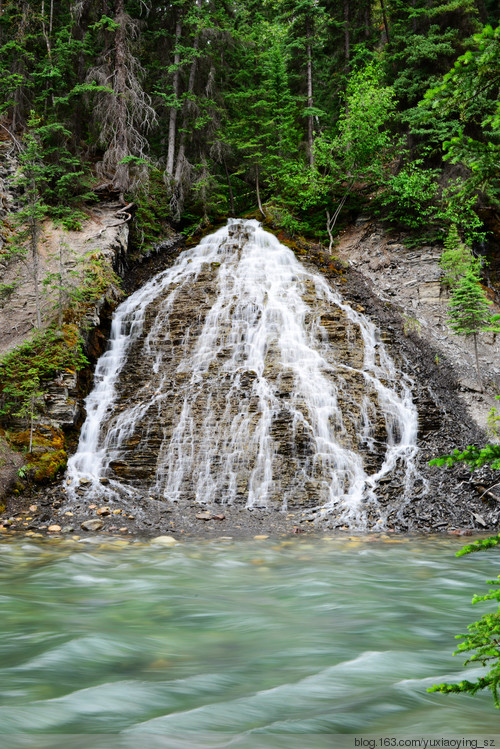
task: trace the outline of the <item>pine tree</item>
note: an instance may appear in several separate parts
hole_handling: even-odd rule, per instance
[[[93,110],[94,123],[98,133],[99,142],[105,149],[98,171],[102,177],[111,181],[113,188],[119,192],[124,203],[123,193],[132,188],[144,176],[141,172],[141,159],[147,154],[148,146],[145,134],[156,121],[156,113],[152,107],[148,93],[144,91],[140,81],[144,71],[133,51],[133,42],[139,33],[137,23],[125,10],[124,0],[114,0],[114,18],[105,15],[93,27],[101,40],[102,46],[97,63],[87,72],[87,83],[97,83],[103,92],[97,95],[97,103]],[[139,174],[134,173],[134,165],[139,165]]]
[[[500,183],[498,179],[498,164],[500,156],[500,107],[499,103],[500,59],[500,25],[495,29],[487,25],[482,31],[474,36],[470,43],[470,49],[456,61],[451,69],[436,86],[428,91],[424,102],[428,110],[428,118],[436,118],[437,112],[445,120],[448,130],[443,140],[444,158],[454,164],[460,164],[466,167],[467,178],[465,182],[469,194],[477,195],[496,207],[500,206]]]
[[[399,101],[400,120],[390,126],[408,137],[408,170],[395,184],[405,201],[427,167],[431,183],[443,157],[461,165],[466,194],[453,188],[454,205],[477,199],[493,205],[500,200],[497,176],[499,134],[498,99],[498,30],[478,24],[495,21],[495,0],[349,0],[172,0],[168,3],[153,3],[148,0],[71,0],[67,4],[44,0],[1,0],[0,5],[0,126],[19,138],[33,109],[47,125],[59,125],[70,134],[58,139],[75,159],[90,161],[99,179],[122,194],[150,177],[149,161],[162,170],[170,196],[170,216],[178,221],[186,210],[192,213],[247,209],[258,186],[262,202],[270,198],[291,211],[318,215],[324,210],[328,184],[335,183],[335,198],[340,202],[351,179],[340,180],[321,160],[322,139],[330,142],[346,128],[353,84],[357,86],[359,70],[380,57],[386,74],[376,81],[382,91],[392,84]],[[439,213],[443,184],[440,180],[434,217],[448,224],[459,219]],[[346,140],[343,159],[330,158],[330,164],[343,170],[353,149]],[[465,240],[472,208],[458,226]],[[429,86],[433,86],[423,105],[418,103]],[[68,165],[68,173],[80,168]]]
[[[28,125],[32,126],[32,131],[28,132],[25,138],[23,149],[19,155],[22,171],[17,180],[17,184],[23,190],[22,207],[16,214],[16,223],[19,229],[16,240],[21,243],[21,248],[26,251],[22,243],[27,242],[31,259],[31,266],[33,278],[35,303],[36,324],[39,330],[42,325],[39,270],[40,259],[39,248],[39,239],[41,223],[48,210],[42,199],[42,186],[46,178],[46,172],[41,153],[41,145],[37,133],[37,129],[40,125],[40,119],[32,112]]]
[[[155,107],[162,122],[160,142],[157,151],[164,166],[164,180],[170,195],[170,217],[178,221],[185,207],[186,200],[192,197],[196,209],[211,204],[211,195],[219,191],[219,163],[223,161],[228,149],[219,139],[217,133],[221,118],[220,109],[223,95],[220,89],[222,80],[227,77],[229,51],[234,43],[231,37],[232,12],[225,3],[205,2],[198,0],[178,0],[168,6],[154,8],[147,38],[148,46],[145,61],[149,68],[149,75],[157,75],[149,81],[154,93]]]
[[[405,110],[415,106],[429,86],[436,85],[440,76],[446,73],[458,55],[464,51],[469,37],[478,29],[477,12],[473,0],[438,1],[430,3],[426,0],[387,0],[391,39],[387,56],[387,71],[401,106]]]
[[[247,63],[242,66],[236,78],[235,90],[226,96],[226,103],[229,119],[224,126],[224,134],[219,134],[221,139],[225,136],[238,156],[238,172],[254,183],[258,207],[263,212],[261,194],[262,190],[278,199],[287,188],[289,174],[300,157],[299,144],[300,137],[295,119],[297,101],[291,92],[287,66],[290,54],[286,36],[281,24],[268,22],[264,17],[253,17],[251,27],[240,30],[244,49],[239,52],[246,55]]]
[[[302,114],[306,123],[306,147],[307,159],[310,167],[314,166],[315,153],[314,144],[316,127],[318,119],[325,113],[315,106],[315,70],[323,41],[322,32],[324,25],[324,8],[315,0],[281,0],[279,6],[282,14],[281,19],[283,26],[288,31],[290,48],[293,52],[291,70],[295,72],[296,82],[296,95],[302,100],[304,107]]]
[[[4,4],[0,11],[0,26],[2,42],[0,46],[0,114],[9,116],[12,132],[16,133],[19,128],[24,126],[32,103],[32,96],[33,82],[30,78],[30,72],[37,63],[37,56],[34,50],[32,28],[33,22],[31,9],[27,0],[22,0],[18,3],[11,1]]]
[[[456,224],[452,224],[445,240],[442,254],[440,259],[439,264],[444,274],[442,281],[445,285],[451,289],[455,288],[462,277],[470,270],[478,279],[482,266],[482,259],[474,257],[471,250],[460,239]]]
[[[474,272],[470,268],[464,277],[458,282],[449,303],[449,311],[448,318],[449,326],[456,335],[473,336],[475,358],[478,380],[481,392],[483,392],[483,386],[480,369],[477,342],[477,337],[480,332],[491,331],[500,332],[497,325],[497,316],[492,317],[489,311],[491,303],[487,298]]]

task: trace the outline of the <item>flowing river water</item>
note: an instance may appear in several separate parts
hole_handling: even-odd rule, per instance
[[[477,736],[498,733],[499,717],[490,696],[439,695],[425,692],[433,683],[471,677],[482,669],[462,666],[462,656],[452,656],[456,634],[494,605],[470,606],[472,593],[484,591],[492,574],[493,553],[483,552],[455,560],[460,540],[391,538],[379,534],[369,537],[191,542],[168,548],[151,543],[93,540],[70,542],[5,541],[0,547],[0,572],[2,583],[2,629],[0,671],[0,744],[3,748],[160,747],[312,747],[337,747],[335,735],[406,736]]]

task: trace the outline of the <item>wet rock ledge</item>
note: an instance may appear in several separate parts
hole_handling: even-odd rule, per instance
[[[495,480],[486,468],[472,475],[468,470],[458,467],[451,470],[427,469],[427,460],[460,445],[484,442],[485,437],[480,428],[471,420],[465,405],[457,396],[459,381],[453,365],[443,358],[437,363],[435,346],[406,327],[404,314],[398,306],[377,294],[371,281],[354,269],[347,270],[331,262],[319,248],[312,245],[296,248],[302,260],[319,268],[350,304],[371,317],[381,329],[384,342],[390,345],[392,356],[415,380],[414,396],[419,409],[420,468],[426,472],[430,491],[407,505],[403,515],[396,518],[387,529],[387,533],[404,533],[433,532],[468,535],[474,532],[496,530],[500,521],[500,497],[483,493]],[[251,511],[239,506],[204,506],[186,501],[181,505],[167,505],[151,495],[131,502],[86,504],[82,486],[82,500],[69,508],[64,485],[35,488],[25,498],[11,497],[0,519],[3,534],[12,534],[85,536],[91,533],[151,536],[163,535],[208,537],[226,535],[236,536],[292,534],[339,531],[349,533],[350,529],[326,522],[306,508],[285,512],[261,509]],[[153,274],[173,263],[180,246],[174,243],[162,248],[131,268],[123,264],[126,291],[132,291]],[[112,307],[104,305],[87,343],[93,359],[101,352],[106,339]],[[72,383],[67,383],[65,395],[54,408],[54,421],[68,419],[65,426],[76,422],[64,408],[64,398],[73,398]],[[382,493],[388,501],[394,499],[395,487],[383,486]],[[80,384],[79,403],[91,378],[86,383]]]

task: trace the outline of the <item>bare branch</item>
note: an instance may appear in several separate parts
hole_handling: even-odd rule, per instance
[[[10,130],[1,123],[0,122],[0,127],[7,132],[7,133],[11,138],[18,149],[20,153],[21,152],[23,151],[23,147],[19,140],[18,140]]]

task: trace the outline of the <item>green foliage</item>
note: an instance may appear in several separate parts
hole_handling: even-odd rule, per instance
[[[435,685],[427,690],[431,692],[452,693],[467,693],[473,695],[484,689],[489,689],[492,693],[496,707],[500,708],[499,690],[500,678],[500,575],[496,580],[488,581],[494,588],[485,595],[473,597],[472,603],[494,601],[499,603],[496,611],[486,614],[479,620],[468,626],[468,634],[457,635],[457,639],[464,639],[454,654],[473,653],[463,664],[474,663],[489,667],[486,674],[473,681],[465,680],[454,684],[444,683]],[[488,464],[493,470],[500,470],[500,445],[487,444],[483,447],[469,446],[463,451],[455,449],[452,454],[439,457],[430,461],[430,465],[443,466],[452,466],[458,463],[465,463],[473,470]],[[500,543],[500,534],[485,539],[481,539],[462,548],[455,556],[459,557],[474,552],[496,548]]]
[[[293,237],[305,230],[306,225],[290,212],[284,204],[269,203],[265,205],[266,211],[266,222],[272,226],[282,229],[288,234]]]
[[[428,465],[434,465],[440,467],[445,466],[450,467],[457,463],[464,463],[472,469],[479,468],[485,465],[490,465],[492,469],[500,470],[500,445],[487,444],[483,447],[473,446],[469,446],[463,451],[456,449],[450,454],[438,457],[430,461]]]
[[[499,136],[498,86],[499,78],[498,29],[479,26],[477,7],[484,22],[494,17],[494,0],[476,3],[471,0],[387,0],[383,5],[363,0],[346,4],[343,0],[246,0],[228,5],[213,1],[175,0],[171,3],[58,3],[3,0],[0,11],[0,113],[13,138],[33,138],[38,209],[71,229],[80,227],[82,201],[91,200],[84,162],[101,182],[131,196],[138,205],[134,242],[151,247],[168,219],[179,220],[183,209],[203,222],[226,213],[242,213],[254,205],[258,185],[261,202],[280,206],[311,231],[323,232],[326,210],[334,224],[340,211],[369,201],[389,220],[412,231],[435,233],[455,223],[466,244],[481,238],[482,226],[475,212],[481,204],[499,204],[498,162]],[[166,190],[156,185],[157,202],[145,195],[168,159],[170,164]],[[443,171],[443,157],[459,169]],[[310,157],[310,143],[315,142],[316,165]],[[450,181],[449,174],[461,174],[460,181]],[[388,44],[380,36],[384,27]]]
[[[22,431],[9,434],[9,442],[18,449],[29,452],[29,462],[20,468],[17,475],[24,480],[32,478],[38,483],[43,483],[54,478],[57,474],[65,468],[67,463],[67,454],[65,448],[65,436],[61,429],[45,425],[37,428],[34,424],[30,430]]]
[[[499,321],[500,315],[491,315],[488,307],[492,304],[487,298],[473,268],[469,267],[465,275],[457,282],[448,305],[448,325],[456,335],[473,336],[477,374],[481,392],[483,388],[481,378],[477,342],[478,333],[489,331],[500,333]]]
[[[446,0],[430,4],[422,0],[414,0],[411,4],[397,0],[389,0],[391,20],[391,44],[387,57],[388,75],[394,78],[394,85],[398,98],[406,109],[414,107],[427,88],[438,82],[440,75],[446,73],[456,56],[464,50],[464,42],[477,28],[476,12],[473,0]]]
[[[338,184],[361,179],[380,183],[387,172],[388,166],[395,153],[395,144],[389,129],[390,121],[394,114],[396,103],[393,88],[384,85],[382,66],[372,61],[366,67],[353,73],[350,77],[345,97],[345,107],[338,120],[335,134],[332,138],[326,135],[319,136],[316,141],[316,148],[318,167],[322,167],[333,173]]]
[[[23,343],[0,358],[0,417],[18,417],[28,420],[32,418],[43,402],[44,386],[54,378],[58,372],[66,370],[79,371],[87,362],[82,352],[82,342],[77,327],[73,324],[67,324],[59,329],[54,326],[44,331],[38,331],[31,341]]]
[[[377,213],[393,223],[406,229],[420,232],[425,229],[436,234],[441,227],[456,226],[470,243],[484,238],[483,224],[475,211],[477,204],[477,196],[469,191],[470,185],[459,179],[450,181],[442,190],[439,185],[440,170],[426,167],[423,159],[406,160],[406,164],[395,174],[387,176],[383,192],[375,199]]]
[[[231,86],[226,94],[225,101],[229,117],[223,124],[223,130],[216,135],[221,142],[229,142],[237,155],[238,166],[232,170],[232,176],[241,176],[253,182],[258,178],[265,191],[271,191],[274,196],[291,193],[289,173],[290,166],[293,171],[301,161],[298,146],[299,137],[295,120],[298,102],[291,92],[287,66],[290,60],[291,51],[282,26],[261,18],[253,18],[250,27],[244,26],[238,34],[241,42],[240,61],[244,65],[235,76],[235,85]]]
[[[460,163],[470,171],[467,180],[469,191],[480,192],[485,200],[496,206],[500,205],[500,184],[498,178],[498,161],[500,153],[500,106],[498,98],[498,89],[500,77],[500,26],[495,29],[488,25],[473,37],[471,48],[457,60],[449,72],[445,74],[440,84],[427,92],[426,97],[434,110],[457,118],[460,124],[456,133],[444,142],[445,158],[455,164]]]
[[[500,437],[500,413],[498,409],[493,406],[488,414],[487,419],[487,432],[490,436],[498,438]],[[500,400],[500,396],[495,396],[496,400]]]
[[[500,681],[500,576],[495,580],[489,580],[488,584],[496,586],[483,596],[475,595],[472,601],[473,605],[479,602],[492,601],[499,603],[497,610],[483,615],[479,620],[468,626],[468,634],[457,635],[457,639],[463,639],[454,654],[472,653],[463,664],[480,664],[489,668],[484,676],[480,676],[474,681],[465,680],[454,684],[444,683],[435,685],[427,690],[431,692],[452,693],[467,693],[473,695],[482,690],[489,689],[492,693],[495,706],[500,709],[499,687]],[[500,541],[500,534],[467,546],[456,554],[461,556],[472,552],[495,548]]]
[[[371,60],[363,69],[353,72],[349,80],[345,96],[345,108],[339,116],[334,134],[323,133],[315,140],[315,169],[309,183],[310,203],[324,203],[327,218],[326,227],[332,248],[333,230],[344,206],[354,188],[373,190],[386,180],[391,162],[398,150],[398,142],[391,134],[389,127],[395,111],[396,104],[392,87],[384,86],[383,73],[380,63]],[[331,213],[331,196],[335,199],[334,209]]]
[[[479,278],[482,266],[482,260],[473,256],[472,252],[460,239],[457,227],[454,223],[450,228],[444,243],[444,246],[439,263],[443,273],[442,283],[450,289],[454,289],[462,278],[470,271],[475,276]]]
[[[13,282],[6,284],[0,284],[0,305],[4,306],[3,305],[8,299],[18,286],[17,282]]]
[[[473,270],[469,267],[463,277],[457,282],[448,306],[449,310],[448,323],[454,334],[467,336],[490,330],[498,330],[492,326],[494,321],[489,311],[491,303],[487,298]]]
[[[69,322],[76,322],[85,327],[84,315],[104,296],[113,290],[115,297],[119,297],[121,293],[121,280],[114,271],[107,260],[98,252],[90,251],[81,262],[83,266],[79,273],[79,285],[75,288],[67,288],[67,295],[69,302],[68,307],[65,312],[65,319]]]
[[[439,206],[436,216],[437,220],[446,226],[455,224],[464,237],[467,243],[471,244],[475,241],[482,241],[485,235],[482,222],[476,212],[478,204],[477,195],[466,180],[456,179],[448,182],[447,186],[443,189]]]
[[[384,217],[390,221],[410,230],[420,230],[429,225],[434,219],[436,211],[436,202],[438,195],[438,170],[422,168],[422,159],[418,159],[404,165],[402,169],[396,174],[388,176],[383,193],[377,198],[377,205],[384,207]]]
[[[500,533],[496,536],[492,536],[485,539],[480,539],[472,543],[465,546],[460,550],[456,554],[457,558],[473,552],[487,550],[496,546],[500,543]]]
[[[153,167],[149,167],[148,181],[140,187],[133,197],[137,207],[131,229],[131,240],[134,246],[139,247],[142,253],[148,251],[168,229],[167,221],[169,214],[170,193],[166,186],[161,172]]]
[[[19,155],[21,170],[15,182],[22,192],[22,207],[15,216],[16,223],[20,230],[13,243],[18,252],[22,252],[21,246],[30,236],[32,243],[42,220],[48,215],[68,229],[81,229],[80,220],[86,216],[78,207],[84,199],[95,199],[94,195],[86,191],[85,172],[79,160],[69,152],[64,143],[71,133],[59,123],[46,124],[32,111],[28,122],[30,128],[25,135],[22,149]]]
[[[393,83],[401,110],[399,127],[408,126],[409,163],[408,168],[414,178],[414,164],[418,164],[420,182],[407,179],[403,171],[401,186],[397,175],[382,202],[401,226],[421,230],[429,220],[435,235],[437,229],[455,224],[468,244],[484,238],[484,229],[477,213],[480,201],[489,200],[479,179],[474,175],[472,160],[466,157],[464,145],[468,137],[481,141],[484,159],[491,155],[491,164],[483,172],[493,176],[495,156],[488,144],[492,138],[485,138],[484,123],[474,110],[491,113],[491,100],[488,104],[479,92],[481,86],[467,85],[466,79],[479,81],[478,73],[460,68],[460,59],[473,59],[480,35],[471,36],[480,29],[475,4],[470,0],[456,0],[429,4],[421,0],[414,0],[412,4],[389,0],[389,12],[391,16],[391,43],[385,56],[387,76]],[[449,179],[450,170],[443,170],[443,159],[460,165],[460,179]],[[496,81],[498,77],[491,66],[490,99],[494,100],[497,94]],[[435,175],[435,195],[428,191],[425,176],[426,171]],[[424,197],[421,208],[418,198],[414,206],[411,201],[413,192]],[[405,218],[405,203],[409,204],[410,218]]]

